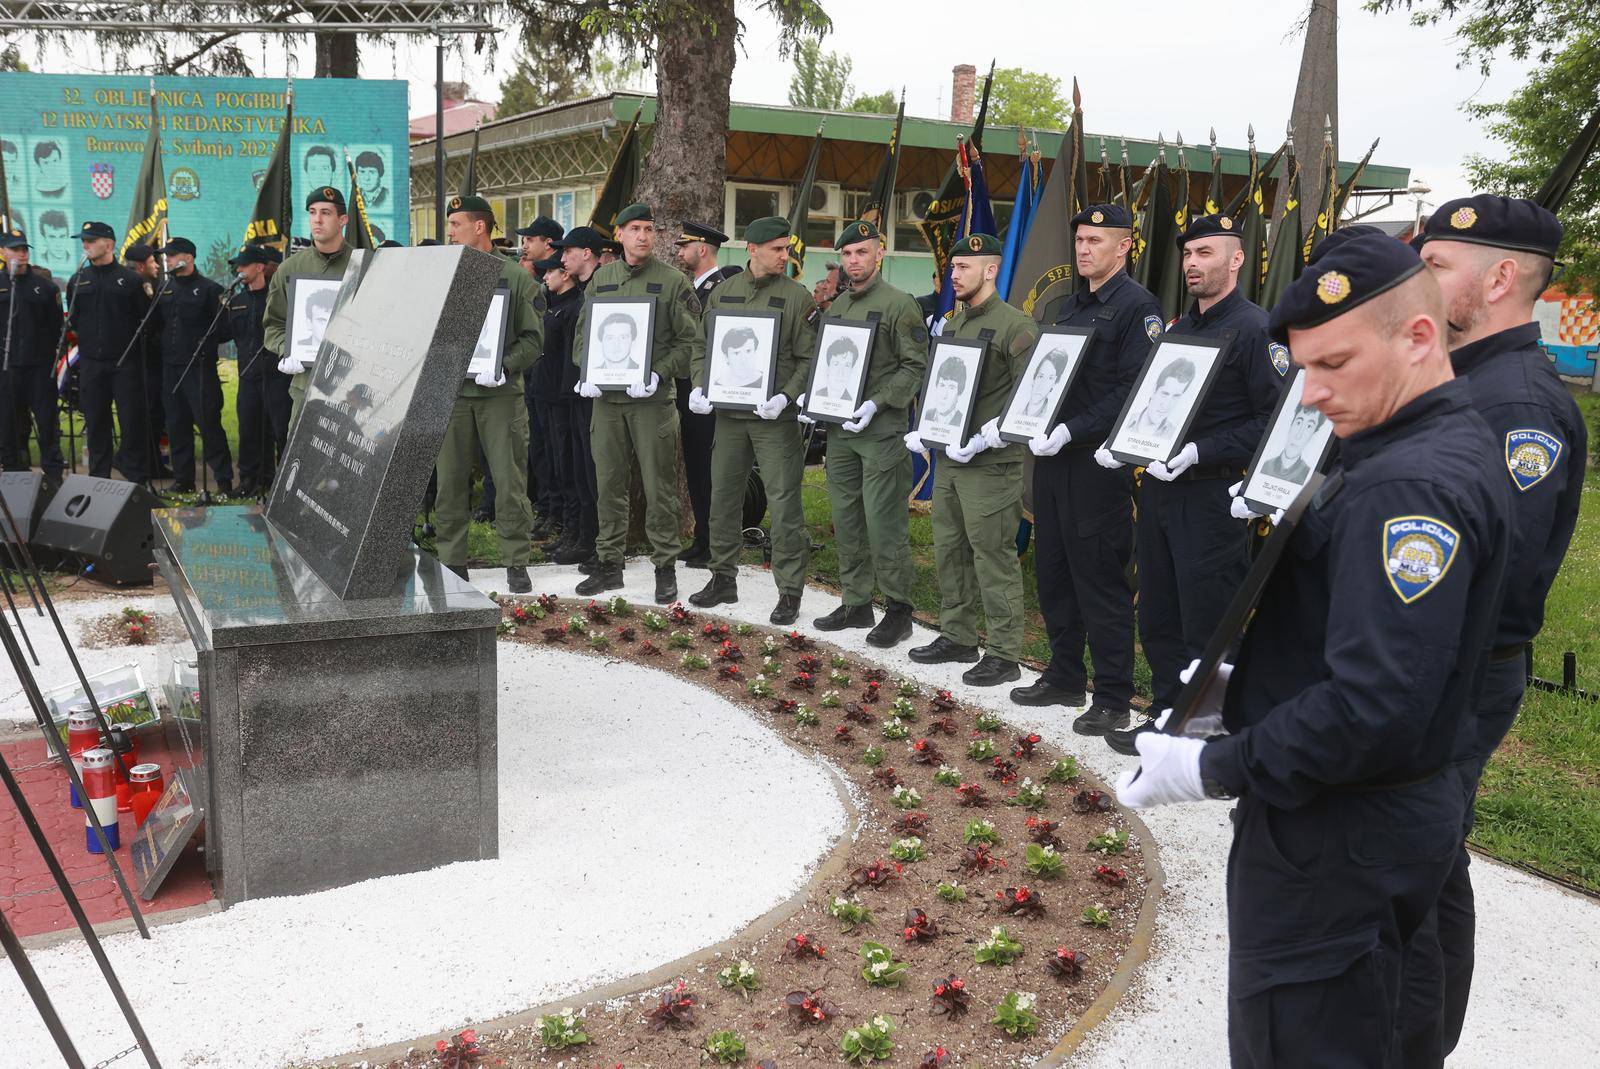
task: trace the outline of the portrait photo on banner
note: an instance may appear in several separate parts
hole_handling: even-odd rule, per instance
[[[1248,469],[1240,496],[1253,511],[1266,515],[1289,506],[1321,465],[1331,447],[1334,426],[1317,408],[1302,403],[1305,377],[1303,369],[1295,368],[1278,401],[1267,430]]]
[[[999,423],[1000,436],[1005,441],[1020,443],[1049,434],[1057,422],[1062,405],[1082,363],[1082,357],[1094,335],[1094,328],[1050,327],[1043,329],[1030,354],[1028,363],[1013,389]]]
[[[342,280],[335,278],[302,277],[291,279],[286,353],[301,361],[309,367],[314,364],[335,307]]]
[[[776,372],[776,340],[781,314],[774,312],[717,310],[708,315],[704,391],[705,397],[716,408],[751,411],[770,397]]]
[[[497,379],[502,369],[506,342],[509,301],[509,286],[503,283],[493,292],[486,317],[466,372],[467,379],[490,372]]]
[[[1229,331],[1224,337],[1212,338],[1165,334],[1149,355],[1107,442],[1108,452],[1126,464],[1145,465],[1169,460],[1182,446],[1189,428],[1232,344],[1233,336]]]
[[[980,340],[934,338],[922,393],[917,432],[925,444],[962,447],[971,435],[971,414],[987,346]]]
[[[591,300],[582,373],[583,380],[603,390],[620,391],[631,385],[644,385],[650,382],[655,304],[652,298],[616,296],[598,296]]]
[[[810,384],[806,396],[806,414],[815,420],[838,423],[850,421],[861,404],[875,328],[872,322],[828,318],[821,323]]]

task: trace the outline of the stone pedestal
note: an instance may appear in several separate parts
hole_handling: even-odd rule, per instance
[[[496,626],[500,615],[493,601],[413,549],[386,595],[342,600],[254,506],[161,511],[155,514],[156,558],[198,654],[203,754],[195,754],[196,776],[206,812],[208,859],[224,906],[254,898],[320,890],[376,877],[497,856]]]

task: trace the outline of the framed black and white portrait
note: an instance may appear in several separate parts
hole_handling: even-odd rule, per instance
[[[297,277],[291,280],[289,299],[290,305],[285,353],[303,362],[308,367],[314,365],[336,303],[342,280],[338,278]]]
[[[1059,421],[1058,416],[1065,398],[1082,365],[1082,358],[1094,336],[1094,328],[1051,327],[1043,329],[1031,352],[1027,366],[1016,384],[1003,412],[999,424],[1000,437],[1007,442],[1024,443],[1035,437],[1047,435]]]
[[[1265,434],[1249,466],[1240,495],[1253,511],[1266,516],[1289,506],[1320,467],[1331,447],[1333,426],[1318,408],[1303,404],[1304,370],[1296,367],[1281,394]]]
[[[510,294],[509,286],[503,283],[493,292],[484,323],[466,372],[466,378],[473,378],[481,374],[492,373],[492,377],[498,378],[502,369],[506,343]]]
[[[963,447],[970,435],[971,414],[987,345],[982,341],[937,337],[932,341],[916,431],[925,444]]]
[[[1146,466],[1171,459],[1184,443],[1188,430],[1225,358],[1233,337],[1231,333],[1215,339],[1165,333],[1150,354],[1118,418],[1106,448],[1123,463]]]
[[[704,395],[715,408],[750,411],[770,397],[775,388],[777,338],[781,317],[778,312],[717,310],[708,316]]]
[[[850,421],[864,400],[863,393],[876,326],[871,322],[829,318],[823,320],[818,332],[818,343],[806,399],[806,414],[816,421],[839,423]]]
[[[647,385],[651,372],[655,303],[653,299],[627,296],[599,296],[591,300],[582,373],[583,380],[603,390],[620,391],[631,385]]]

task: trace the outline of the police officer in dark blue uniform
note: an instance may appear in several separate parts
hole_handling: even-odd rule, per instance
[[[1248,568],[1247,530],[1230,512],[1229,485],[1239,479],[1264,432],[1288,368],[1288,349],[1267,336],[1267,313],[1237,290],[1238,274],[1245,259],[1234,219],[1221,214],[1196,217],[1176,241],[1182,251],[1187,291],[1197,302],[1170,326],[1174,333],[1210,338],[1231,336],[1229,350],[1189,428],[1187,440],[1171,461],[1149,465],[1141,482],[1136,540],[1139,586],[1139,632],[1152,673],[1153,709],[1173,705],[1182,686],[1178,672],[1201,651]],[[1131,732],[1115,721],[1079,719],[1073,728],[1085,734],[1116,732],[1107,739],[1119,752],[1133,753]],[[1095,457],[1103,466],[1122,466],[1103,448]]]
[[[1414,940],[1406,961],[1406,996],[1399,1025],[1405,1066],[1439,1066],[1458,1044],[1473,973],[1475,915],[1465,834],[1471,830],[1473,810],[1470,802],[1487,761],[1511,727],[1526,686],[1526,649],[1542,627],[1545,599],[1564,558],[1578,518],[1589,445],[1582,414],[1540,346],[1540,327],[1533,320],[1534,303],[1550,282],[1563,228],[1553,213],[1527,200],[1481,195],[1446,202],[1432,215],[1423,231],[1421,255],[1445,295],[1453,368],[1467,383],[1472,403],[1494,434],[1511,494],[1513,539],[1503,605],[1496,623],[1468,750],[1462,756],[1461,773],[1470,793],[1461,842],[1434,915]]]
[[[1088,285],[1065,299],[1056,324],[1095,329],[1094,339],[1082,355],[1076,379],[1062,403],[1058,422],[1028,443],[1037,460],[1033,470],[1035,559],[1040,605],[1051,647],[1051,662],[1035,683],[1012,690],[1011,699],[1020,705],[1082,706],[1086,700],[1085,641],[1094,664],[1094,703],[1082,719],[1119,727],[1126,723],[1132,695],[1134,631],[1133,593],[1126,574],[1134,542],[1130,472],[1104,469],[1094,462],[1094,451],[1106,438],[1162,326],[1158,300],[1126,273],[1126,260],[1133,241],[1132,218],[1123,206],[1096,203],[1073,217],[1076,268]]]
[[[1383,234],[1349,240],[1295,280],[1273,311],[1270,329],[1305,370],[1305,398],[1330,417],[1341,449],[1265,587],[1229,675],[1222,674],[1194,712],[1219,712],[1228,733],[1207,739],[1152,731],[1136,737],[1141,768],[1118,779],[1119,799],[1134,807],[1237,796],[1228,869],[1230,1051],[1234,1067],[1391,1066],[1402,950],[1428,911],[1455,859],[1466,796],[1455,759],[1499,606],[1511,536],[1511,497],[1498,444],[1472,405],[1470,385],[1454,377],[1446,351],[1444,302],[1416,252]]]
[[[244,286],[228,299],[225,322],[226,338],[235,344],[238,381],[236,404],[239,439],[239,497],[255,496],[271,485],[277,460],[285,449],[292,402],[289,391],[291,377],[277,370],[277,362],[265,353],[263,321],[271,272],[282,258],[278,251],[263,245],[245,245],[229,261]]]
[[[558,439],[555,427],[558,417],[554,407],[565,404],[571,394],[560,391],[561,370],[541,358],[524,374],[524,396],[529,415],[528,479],[530,499],[535,511],[535,524],[530,534],[536,543],[554,539],[564,531],[564,518],[569,508],[568,495],[558,454],[564,451],[564,442]],[[543,282],[547,264],[553,259],[559,267],[553,243],[564,235],[564,228],[552,218],[541,215],[513,232],[520,238],[522,263],[537,282]]]
[[[157,302],[163,368],[162,391],[167,413],[167,428],[175,479],[171,488],[175,493],[194,490],[194,427],[199,425],[206,463],[224,497],[233,493],[232,457],[221,423],[222,396],[217,368],[217,348],[228,332],[223,320],[225,294],[222,286],[199,273],[195,267],[196,246],[187,238],[175,237],[159,251],[165,256],[171,281],[159,294]]]
[[[105,222],[84,222],[78,235],[89,263],[76,271],[66,285],[70,325],[77,337],[80,356],[78,367],[80,404],[84,418],[89,474],[99,478],[110,478],[113,464],[112,406],[115,402],[117,425],[121,432],[114,464],[129,481],[144,482],[150,477],[145,375],[137,338],[150,303],[142,277],[115,259],[115,231]]]
[[[528,374],[547,376],[552,465],[560,491],[561,513],[553,519],[560,530],[559,538],[544,547],[545,554],[553,560],[582,561],[592,550],[594,523],[588,524],[587,549],[579,548],[585,545],[585,501],[591,521],[594,517],[594,494],[589,488],[586,465],[592,465],[592,459],[577,456],[574,424],[578,407],[574,390],[580,371],[571,361],[573,334],[583,302],[583,288],[565,268],[559,255],[553,254],[534,263],[546,287],[546,309],[544,317],[544,355]]]
[[[59,443],[59,416],[53,366],[63,316],[60,291],[52,279],[33,268],[29,262],[30,245],[25,235],[19,230],[0,234],[0,252],[6,269],[0,279],[0,377],[0,469],[28,471],[27,432],[30,417],[35,427],[46,484],[59,485],[65,466]]]

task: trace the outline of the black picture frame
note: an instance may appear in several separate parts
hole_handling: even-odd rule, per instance
[[[493,292],[486,314],[484,326],[480,331],[478,345],[482,346],[488,333],[488,356],[480,357],[476,349],[467,369],[466,378],[471,379],[484,372],[492,371],[494,378],[498,379],[502,371],[505,352],[507,346],[510,318],[510,288],[508,283],[502,281]],[[496,332],[493,328],[497,316],[499,328]]]
[[[652,371],[656,298],[651,296],[605,295],[590,298],[582,371],[583,381],[609,392],[623,392],[631,385],[648,385]],[[639,368],[627,370],[626,377],[613,374],[611,369],[601,368],[596,361],[596,354],[606,325],[620,315],[633,321],[635,330],[633,337],[634,350],[630,350],[630,358],[637,351]],[[642,340],[642,349],[637,348]]]
[[[706,350],[701,388],[705,397],[715,409],[752,412],[776,392],[777,352],[782,324],[781,312],[725,308],[711,311],[707,317],[705,342]],[[750,392],[747,388],[713,385],[723,354],[717,342],[719,336],[740,328],[734,321],[763,324],[767,333],[765,361],[759,400],[740,401],[725,395],[729,392]],[[761,341],[761,330],[756,330],[757,340]],[[721,398],[713,392],[725,392]]]
[[[1033,378],[1037,371],[1036,362],[1053,353],[1058,346],[1050,346],[1050,339],[1071,338],[1077,349],[1065,370],[1064,382],[1059,380],[1055,388],[1059,393],[1057,400],[1048,408],[1039,435],[1047,435],[1060,421],[1060,413],[1081,371],[1086,356],[1094,342],[1096,327],[1051,326],[1042,328],[1038,339],[1029,354],[1028,363],[1007,400],[998,424],[1001,440],[1016,444],[1025,444],[1036,436],[1019,429],[1008,429],[1008,423],[1023,416],[1018,410],[1024,402],[1024,392],[1030,399],[1033,392]]]
[[[1239,496],[1256,514],[1269,515],[1292,502],[1302,487],[1321,470],[1332,448],[1333,430],[1331,422],[1318,411],[1317,415],[1321,422],[1306,445],[1313,448],[1310,453],[1302,451],[1299,458],[1306,469],[1304,479],[1270,470],[1267,459],[1270,455],[1275,461],[1281,454],[1272,451],[1287,442],[1292,422],[1302,407],[1300,400],[1303,395],[1304,371],[1297,367],[1292,370],[1275,406],[1264,433],[1246,470]],[[1286,493],[1281,491],[1288,486],[1293,489]]]
[[[825,317],[818,327],[816,348],[806,394],[805,414],[814,421],[838,424],[850,422],[863,399],[861,395],[869,368],[877,327],[875,321],[851,320],[840,317]],[[817,406],[819,389],[827,389],[828,367],[826,359],[829,348],[841,339],[848,340],[857,348],[859,356],[848,384],[847,399],[822,407]],[[842,411],[847,403],[849,412]]]
[[[331,322],[339,301],[342,279],[300,276],[290,279],[288,310],[283,356],[292,356],[305,362],[313,368],[326,336],[327,325]],[[303,331],[310,318],[309,311],[312,296],[324,292],[330,294],[328,320],[324,323],[322,336],[317,338],[315,344],[310,344]]]
[[[1139,466],[1168,461],[1181,449],[1197,414],[1203,407],[1209,391],[1226,360],[1236,336],[1236,331],[1226,330],[1214,338],[1168,333],[1162,335],[1153,347],[1118,416],[1104,447],[1120,462]],[[1133,411],[1142,412],[1170,365],[1181,359],[1202,359],[1207,361],[1204,373],[1196,375],[1184,393],[1189,398],[1179,422],[1159,440],[1143,438],[1130,426]]]
[[[972,412],[990,346],[982,340],[935,336],[929,341],[929,354],[922,388],[919,397],[916,432],[926,445],[953,446],[958,449],[965,446],[972,432]],[[930,414],[940,373],[953,360],[961,360],[960,367],[964,374],[955,402],[959,412],[959,421],[940,420]]]

